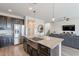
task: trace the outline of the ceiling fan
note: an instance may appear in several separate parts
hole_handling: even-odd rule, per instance
[[[58,22],[62,21],[66,20],[64,21],[69,21],[71,19],[67,17],[62,17],[56,18],[54,17],[55,13],[54,14],[55,8],[55,3],[53,3],[53,17],[50,21],[50,23]]]
[[[65,21],[69,21],[71,19],[67,17],[58,17],[60,18],[55,18],[55,20],[54,21],[50,20],[50,23],[58,22]]]

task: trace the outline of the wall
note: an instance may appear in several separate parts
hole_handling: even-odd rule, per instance
[[[25,28],[26,26],[25,31],[26,32],[25,35],[28,36],[28,30],[27,21],[30,20],[35,20],[35,24],[34,33],[35,36],[42,35],[44,35],[44,32],[40,34],[37,29],[38,25],[42,24],[44,27],[44,21],[40,19],[27,16],[25,18]]]
[[[59,34],[63,32],[62,29],[62,25],[75,25],[75,31],[73,31],[74,34],[79,35],[79,19],[71,19],[68,21],[62,21],[56,22],[51,24],[52,28],[51,30],[53,30],[51,32],[53,33],[55,30],[55,33]],[[70,31],[64,31],[67,32],[72,32]]]
[[[41,33],[38,32],[38,27],[39,25],[43,25],[44,27],[44,21],[40,19],[36,19],[35,22],[36,20],[35,29],[35,35],[39,35],[43,36],[44,35],[44,31]]]
[[[46,35],[49,33],[47,32],[51,30],[51,24],[49,22],[45,22],[45,35]]]

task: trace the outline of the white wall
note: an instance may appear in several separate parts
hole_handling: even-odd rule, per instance
[[[25,35],[27,36],[28,35],[28,31],[27,28],[28,30],[27,24],[27,20],[35,20],[35,24],[34,35],[44,35],[44,32],[40,34],[39,33],[37,29],[38,25],[42,24],[44,27],[44,21],[42,19],[34,18],[29,16],[25,16],[25,27],[26,25],[25,33],[26,31]]]
[[[35,35],[44,35],[44,31],[41,33],[38,32],[38,27],[39,25],[43,25],[44,27],[44,21],[40,19],[35,19],[36,24],[35,25]]]
[[[72,19],[68,21],[64,21],[56,22],[53,24],[54,23],[51,24],[52,28],[52,33],[53,33],[55,29],[56,34],[57,32],[58,34],[63,32],[62,29],[62,25],[75,25],[75,31],[73,31],[74,34],[79,35],[79,19]],[[65,32],[67,32],[66,30]],[[69,32],[71,32],[70,30]]]
[[[46,22],[45,25],[45,35],[47,35],[47,33],[50,29],[51,31],[51,24],[48,22]]]

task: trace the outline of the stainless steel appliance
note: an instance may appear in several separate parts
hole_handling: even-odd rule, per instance
[[[24,35],[24,25],[21,25],[21,34],[20,43],[23,43]]]
[[[14,24],[14,45],[19,44],[20,44],[21,32],[21,25],[17,24]]]

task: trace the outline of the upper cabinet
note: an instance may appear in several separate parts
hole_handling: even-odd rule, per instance
[[[24,25],[24,19],[20,19],[20,24],[23,25]]]
[[[10,17],[7,17],[6,21],[7,19],[7,29],[11,29],[12,27],[12,21]]]
[[[17,24],[24,25],[24,19],[15,18],[7,16],[0,15],[0,30],[12,29],[13,25],[13,24]]]
[[[7,18],[4,16],[0,16],[0,29],[2,29],[3,30],[7,28],[6,26],[7,24]]]
[[[12,17],[12,22],[13,24],[17,24],[24,25],[24,20],[23,19],[13,18]]]

